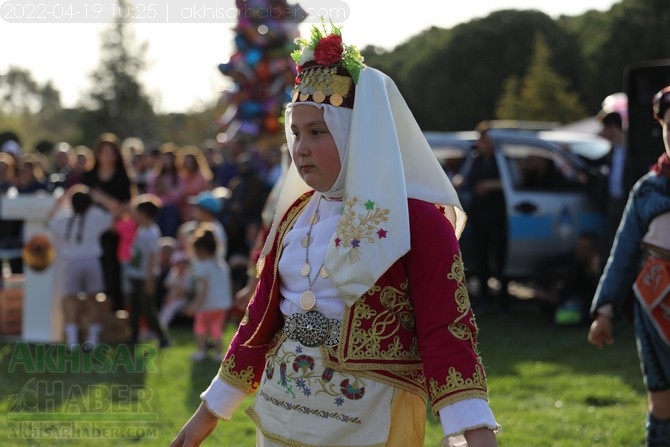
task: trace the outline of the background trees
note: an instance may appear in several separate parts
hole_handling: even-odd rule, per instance
[[[533,55],[526,74],[520,79],[513,75],[505,81],[502,94],[496,106],[495,117],[499,119],[508,119],[544,121],[565,123],[578,120],[587,115],[586,111],[580,102],[578,95],[570,90],[568,81],[553,71],[549,64],[550,54],[549,49],[543,37],[538,35],[535,40]]]
[[[533,63],[535,36],[541,36],[546,43],[545,72],[561,85],[560,92],[566,102],[582,104],[584,116],[596,114],[605,96],[623,90],[623,76],[626,65],[639,60],[664,58],[670,56],[670,13],[664,0],[622,0],[607,12],[591,11],[576,17],[563,16],[555,20],[538,11],[501,10],[450,29],[430,28],[388,52],[370,46],[362,50],[368,65],[379,68],[387,73],[395,80],[423,128],[433,130],[460,130],[473,128],[479,120],[499,117],[496,112],[522,113],[520,109],[497,109],[500,100],[510,101],[510,93],[504,98],[505,89],[520,92],[522,82],[532,82],[530,68]],[[572,104],[573,113],[556,118],[562,123],[579,113]],[[529,108],[530,92],[517,105],[524,109]],[[541,88],[534,95],[540,95]]]
[[[101,58],[99,66],[91,75],[91,88],[82,100],[81,105],[82,113],[80,118],[83,141],[93,141],[99,134],[109,131],[121,136],[135,136],[149,143],[158,141],[158,122],[150,99],[139,80],[139,75],[145,67],[146,43],[136,44],[132,27],[128,22],[120,17],[116,17],[114,22],[101,38]],[[119,0],[119,6],[126,4],[124,0]]]
[[[623,79],[626,65],[641,60],[670,57],[670,11],[665,0],[622,0],[606,12],[590,11],[578,16],[564,16],[554,19],[536,10],[502,10],[449,29],[430,27],[390,51],[368,46],[363,51],[367,65],[381,69],[394,79],[422,127],[427,130],[471,130],[481,119],[502,118],[547,120],[567,122],[596,114],[605,96],[624,90]],[[117,20],[101,38],[103,50],[99,66],[91,75],[92,87],[82,98],[79,109],[63,110],[57,89],[48,83],[43,85],[34,81],[29,72],[15,66],[0,75],[0,131],[10,130],[19,134],[27,148],[42,139],[65,140],[73,144],[88,144],[103,130],[112,130],[122,136],[139,136],[149,144],[157,142],[198,143],[218,133],[216,117],[221,115],[222,104],[211,104],[193,112],[156,117],[152,100],[139,80],[145,65],[145,45],[134,40],[131,24]]]

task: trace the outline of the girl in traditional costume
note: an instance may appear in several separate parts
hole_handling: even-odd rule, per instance
[[[600,348],[605,344],[613,344],[612,317],[628,308],[627,298],[632,287],[635,296],[632,311],[639,356],[644,380],[648,393],[649,408],[646,426],[647,447],[670,447],[670,294],[670,200],[670,85],[657,93],[653,101],[653,115],[662,127],[665,150],[649,173],[642,177],[632,189],[607,263],[592,302],[591,312],[594,319],[588,335],[589,342]]]
[[[218,373],[207,390],[201,394],[202,404],[172,443],[172,447],[198,445],[214,428],[219,419],[228,420],[247,394],[257,392],[254,404],[247,411],[257,425],[257,446],[423,446],[427,400],[442,422],[445,446],[464,437],[469,446],[495,446],[498,426],[488,405],[485,371],[476,348],[478,330],[470,306],[458,241],[465,219],[458,198],[400,93],[389,77],[364,65],[355,47],[344,45],[338,28],[327,34],[316,27],[294,55],[299,67],[293,98],[286,111],[286,134],[293,162],[284,181],[273,222],[259,262],[259,283]]]

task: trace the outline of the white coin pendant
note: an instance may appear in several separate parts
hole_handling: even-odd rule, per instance
[[[311,290],[307,290],[301,294],[300,301],[300,306],[302,309],[307,311],[313,309],[316,303],[316,296]]]
[[[325,279],[329,277],[329,275],[328,271],[325,267],[321,267],[319,274],[321,278]]]
[[[312,225],[317,223],[319,220],[319,215],[317,214],[315,214],[311,216],[309,221]]]
[[[301,276],[306,277],[310,274],[311,270],[311,268],[309,264],[307,263],[305,263],[301,268],[300,272]]]
[[[308,235],[307,235],[301,240],[301,244],[303,248],[307,248],[311,243],[312,241],[310,236]]]

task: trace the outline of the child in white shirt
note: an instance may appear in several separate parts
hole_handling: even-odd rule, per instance
[[[104,279],[101,261],[102,249],[99,237],[112,226],[114,217],[110,212],[94,205],[88,187],[81,185],[75,185],[66,192],[50,212],[47,224],[57,242],[58,255],[64,261],[64,287],[63,308],[65,320],[65,333],[67,345],[72,349],[79,343],[80,321],[85,314],[89,322],[87,340],[87,347],[92,349],[98,342],[102,327],[97,303],[94,296],[104,291]],[[69,198],[71,207],[56,215],[62,203]]]
[[[215,354],[214,359],[220,362],[223,357],[221,337],[228,312],[233,303],[229,267],[217,257],[217,242],[213,231],[205,226],[197,229],[192,238],[193,251],[197,259],[193,266],[193,272],[196,282],[196,294],[193,301],[186,309],[186,313],[194,316],[194,333],[196,337],[198,350],[190,357],[195,361],[200,361],[207,357],[207,337],[209,336],[214,344]]]

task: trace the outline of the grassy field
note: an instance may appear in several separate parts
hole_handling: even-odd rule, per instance
[[[0,410],[8,423],[0,423],[0,445],[21,446],[166,446],[199,403],[199,392],[207,387],[218,366],[214,361],[190,362],[189,355],[195,347],[189,327],[179,326],[172,329],[176,345],[159,353],[149,344],[137,355],[122,348],[109,349],[105,357],[66,357],[51,347],[0,342]],[[615,345],[599,351],[586,343],[586,327],[554,327],[543,318],[532,300],[514,302],[513,314],[503,319],[493,314],[479,317],[480,347],[489,380],[491,406],[503,430],[498,438],[500,446],[578,447],[583,446],[634,447],[643,445],[646,401],[631,327],[621,323]],[[249,397],[230,422],[221,424],[203,446],[254,446],[254,426],[244,412],[250,401]],[[440,424],[432,418],[428,421],[426,446],[439,446]],[[228,328],[225,337],[230,340],[233,328]],[[86,413],[96,413],[88,419]]]

